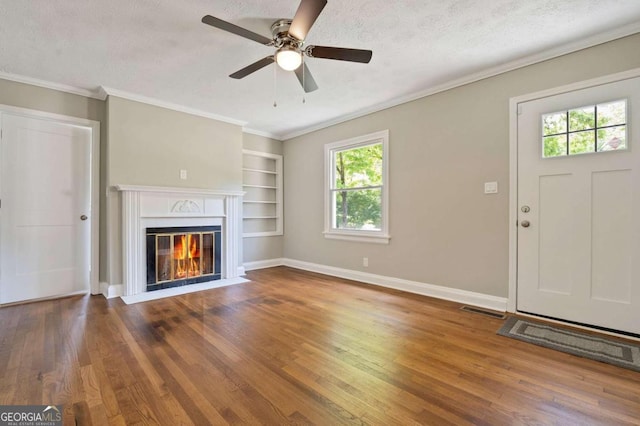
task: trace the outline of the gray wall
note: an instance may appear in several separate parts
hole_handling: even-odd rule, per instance
[[[105,104],[103,101],[26,84],[0,79],[0,104],[42,111],[98,121],[103,122],[105,117]]]
[[[100,182],[100,278],[101,282],[106,279],[107,252],[106,223],[104,219],[106,215],[106,199],[104,187],[106,180],[106,169],[105,165],[106,159],[106,110],[104,101],[94,99],[30,85],[0,79],[0,104],[53,113],[97,121],[101,122],[101,132],[100,139],[101,143],[100,156],[101,161]]]
[[[242,132],[240,126],[111,96],[108,100],[108,150],[109,184],[128,184],[235,190],[242,190]],[[179,175],[179,169],[187,169],[189,178],[183,181]]]
[[[259,237],[243,238],[243,259],[244,263],[262,260],[278,259],[283,257],[284,249],[284,240],[283,236],[271,236],[269,237]],[[243,133],[243,148],[250,150],[275,154],[283,154],[283,145],[281,141],[276,140],[265,137],[252,134]]]
[[[107,180],[109,188],[117,184],[232,190],[242,190],[242,131],[240,126],[111,96],[107,100],[108,121]],[[110,190],[108,199],[109,241],[109,272],[107,277],[109,284],[122,284],[121,250],[120,193]],[[187,169],[189,179],[181,180],[179,174],[180,169]]]
[[[520,69],[391,108],[289,140],[284,142],[285,216],[284,257],[294,259],[504,297],[508,290],[509,98],[516,96],[625,70],[640,67],[640,33],[632,36]],[[368,244],[324,239],[323,234],[323,144],[383,130],[390,130],[390,233],[392,237],[389,245]],[[483,184],[488,181],[498,181],[499,194],[484,195]],[[362,257],[369,257],[369,268],[362,267]]]
[[[241,148],[285,154],[285,236],[245,239],[245,262],[284,257],[501,296],[507,296],[508,240],[508,99],[514,96],[633,68],[640,67],[640,34],[629,37],[451,90],[302,136],[285,142],[242,133],[238,126],[122,99],[110,97],[107,102],[0,79],[0,104],[8,105],[101,121],[101,166],[100,281],[121,284],[119,196],[113,193],[106,199],[107,188],[114,184],[130,184],[241,190]],[[391,243],[386,246],[323,239],[323,144],[383,129],[390,129]],[[494,180],[500,183],[500,194],[483,195],[483,182]],[[188,169],[189,179],[180,181],[178,170]],[[361,267],[363,256],[369,257],[370,268]],[[111,232],[107,232],[107,211]]]

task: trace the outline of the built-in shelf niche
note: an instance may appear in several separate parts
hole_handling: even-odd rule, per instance
[[[248,150],[243,150],[243,189],[245,193],[243,204],[243,237],[259,237],[283,235],[283,197],[282,193],[283,181],[282,175],[283,165],[283,157],[280,155]]]

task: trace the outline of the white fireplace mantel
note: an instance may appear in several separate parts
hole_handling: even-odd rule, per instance
[[[124,185],[115,185],[114,188],[122,193],[122,215],[123,292],[126,297],[146,292],[146,228],[158,226],[193,226],[218,224],[222,226],[222,279],[232,279],[244,274],[240,255],[241,233],[241,203],[244,192],[238,191],[167,187]]]
[[[219,190],[195,188],[167,187],[132,185],[127,185],[120,184],[114,185],[114,189],[123,192],[135,192],[158,193],[190,194],[197,195],[205,195],[239,197],[243,196],[246,193],[242,191]]]

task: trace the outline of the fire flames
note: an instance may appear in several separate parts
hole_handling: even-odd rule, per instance
[[[188,277],[192,277],[201,275],[199,242],[199,235],[186,234],[188,235],[179,235],[174,238],[174,267],[175,279],[179,279]]]

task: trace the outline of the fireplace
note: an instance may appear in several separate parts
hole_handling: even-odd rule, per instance
[[[103,291],[107,294],[122,295],[126,303],[145,300],[144,294],[173,294],[182,291],[189,292],[190,288],[218,287],[238,283],[239,277],[244,274],[241,257],[242,225],[242,191],[236,191],[190,188],[177,188],[123,185],[113,187],[121,194],[122,232],[122,286],[111,285]],[[188,269],[185,277],[168,280],[171,267],[162,266],[159,274],[157,265],[150,269],[156,274],[155,284],[148,288],[147,263],[149,251],[147,249],[147,230],[156,228],[157,233],[185,232],[184,227],[219,227],[212,231],[219,239],[214,238],[214,272],[201,265],[203,275],[189,274]],[[161,242],[160,251],[170,249],[172,244],[176,245],[176,239],[164,238]],[[201,253],[211,237],[197,237],[199,243],[202,238]],[[167,292],[150,292],[149,290],[167,288]],[[203,282],[193,285],[185,285],[201,278]],[[206,234],[212,230],[198,230],[193,232]],[[170,231],[159,229],[168,227],[179,228]],[[179,272],[174,278],[183,274],[181,264]],[[186,234],[184,247],[189,247]]]
[[[150,291],[221,279],[221,226],[193,226],[191,227],[146,228],[147,266],[147,291]]]

